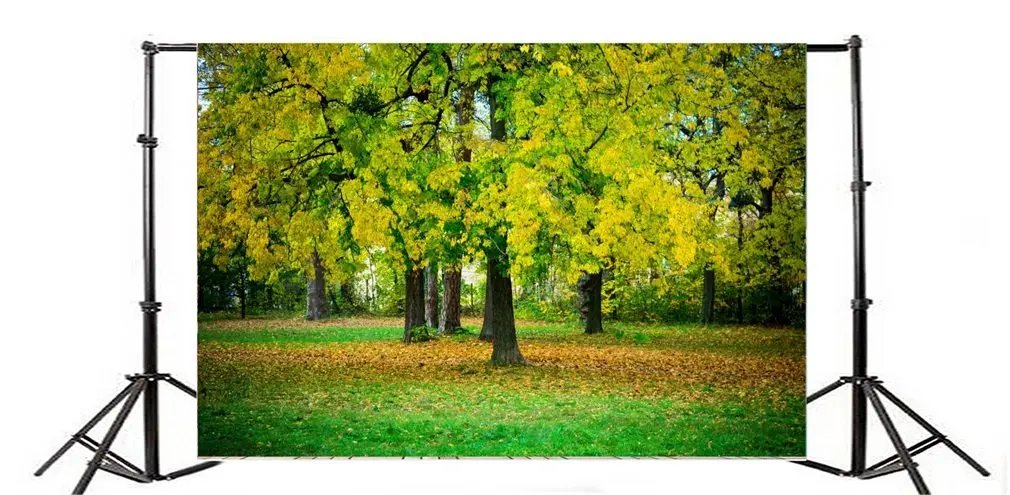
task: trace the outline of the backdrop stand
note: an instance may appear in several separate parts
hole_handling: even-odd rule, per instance
[[[75,444],[79,444],[92,451],[94,455],[74,489],[73,494],[83,494],[98,469],[140,483],[170,480],[198,472],[216,465],[221,461],[204,462],[163,475],[160,471],[159,451],[158,384],[163,381],[195,398],[196,391],[157,369],[157,314],[162,306],[155,298],[154,158],[157,139],[154,135],[154,56],[160,52],[196,52],[197,44],[159,44],[144,42],[141,46],[145,56],[144,131],[136,140],[143,145],[144,284],[145,296],[140,305],[143,316],[143,373],[125,376],[129,384],[76,433],[34,473],[39,477]],[[143,470],[111,450],[111,446],[137,401],[143,396],[145,461]],[[100,442],[89,436],[88,432],[122,403],[109,429]]]
[[[851,302],[853,334],[853,371],[851,376],[845,376],[811,395],[805,400],[808,404],[846,385],[852,386],[851,445],[851,463],[849,471],[809,460],[793,462],[836,475],[865,479],[870,479],[902,471],[908,473],[919,494],[928,495],[929,491],[912,458],[934,446],[944,444],[983,476],[989,476],[989,472],[887,389],[877,377],[867,375],[867,311],[872,302],[865,294],[865,191],[871,183],[863,179],[860,51],[862,43],[859,36],[853,35],[846,44],[807,45],[807,52],[849,52],[851,64],[851,85],[853,140],[853,178],[852,182],[854,235],[854,296]],[[867,467],[866,460],[867,399],[872,406],[895,449],[895,454]],[[930,436],[910,446],[906,446],[890,417],[880,397],[884,397],[928,432]]]

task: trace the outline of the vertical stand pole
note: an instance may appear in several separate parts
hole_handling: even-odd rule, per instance
[[[144,261],[144,299],[140,304],[143,314],[143,373],[152,377],[158,374],[157,354],[157,313],[160,308],[160,303],[156,302],[155,263],[155,209],[154,155],[157,140],[154,136],[154,59],[158,49],[154,43],[146,43],[142,47],[145,55],[144,106],[144,132],[137,140],[143,144],[143,185],[144,197],[143,201]],[[155,480],[160,476],[159,443],[159,421],[158,380],[151,380],[146,388],[144,398],[145,464],[145,474]]]
[[[860,57],[861,39],[854,34],[849,41],[851,72],[853,178],[851,185],[853,198],[854,250],[854,295],[851,302],[853,322],[853,377],[859,379],[867,377],[867,310],[871,301],[866,298],[865,287],[865,236],[864,225],[865,211],[864,192],[869,183],[863,180],[862,120],[861,111],[861,76]],[[862,387],[852,386],[851,472],[859,473],[865,470],[866,456],[867,410],[867,398]]]

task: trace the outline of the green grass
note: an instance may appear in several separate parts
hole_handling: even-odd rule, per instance
[[[198,342],[230,342],[251,344],[256,343],[271,343],[289,345],[328,343],[361,342],[374,341],[394,341],[403,337],[403,328],[377,327],[364,327],[342,328],[329,327],[327,328],[292,328],[264,329],[252,331],[245,331],[210,329],[201,329],[198,335]]]
[[[312,388],[300,388],[266,396],[255,393],[222,404],[200,405],[200,455],[219,456],[690,456],[803,456],[803,404],[795,400],[785,409],[735,402],[689,404],[670,399],[631,399],[604,395],[541,394],[478,388],[470,392],[446,385],[361,382],[333,383],[324,396]]]
[[[212,456],[804,456],[803,336],[802,331],[751,327],[716,327],[610,324],[603,335],[584,335],[578,327],[564,324],[529,324],[518,328],[520,344],[537,352],[541,362],[526,368],[493,368],[485,363],[491,347],[475,343],[475,335],[445,337],[423,344],[395,344],[402,336],[402,327],[382,326],[327,327],[285,322],[234,327],[203,321],[200,329],[199,454]],[[748,364],[739,370],[731,365],[703,376],[717,377],[710,384],[692,376],[653,374],[656,368],[626,369],[605,359],[619,351],[634,358],[655,359],[655,351],[666,350],[694,359],[693,355]],[[546,358],[554,353],[564,356],[592,354],[591,358],[568,367]],[[356,358],[375,355],[364,362],[338,360],[327,357],[348,350]]]

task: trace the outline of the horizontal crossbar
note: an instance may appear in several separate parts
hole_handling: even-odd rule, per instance
[[[938,444],[942,443],[942,439],[934,436],[931,436],[909,447],[908,450],[910,456],[914,456],[919,454]],[[876,463],[869,467],[866,471],[872,471],[881,468],[898,461],[899,456],[895,454]]]
[[[864,480],[871,479],[906,470],[906,466],[899,462],[887,465],[878,469],[868,469],[858,476],[859,479]],[[913,467],[917,465],[913,463]]]

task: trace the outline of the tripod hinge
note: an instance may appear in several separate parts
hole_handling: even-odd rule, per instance
[[[153,148],[157,147],[158,143],[158,139],[153,136],[149,136],[145,134],[140,134],[137,138],[137,142],[143,144],[147,148]]]
[[[839,380],[845,383],[851,383],[856,385],[860,385],[865,382],[880,383],[880,381],[877,376],[842,376]]]
[[[854,310],[864,310],[868,309],[873,302],[872,299],[864,298],[860,299],[851,299],[851,308]]]
[[[161,302],[147,301],[142,301],[138,303],[144,313],[156,313],[160,311],[162,304]]]
[[[140,380],[154,381],[161,380],[167,380],[171,378],[171,375],[167,373],[135,373],[137,374],[125,375],[126,379],[131,381]]]
[[[869,181],[854,181],[850,183],[850,188],[853,192],[858,191],[864,191],[873,183]]]

